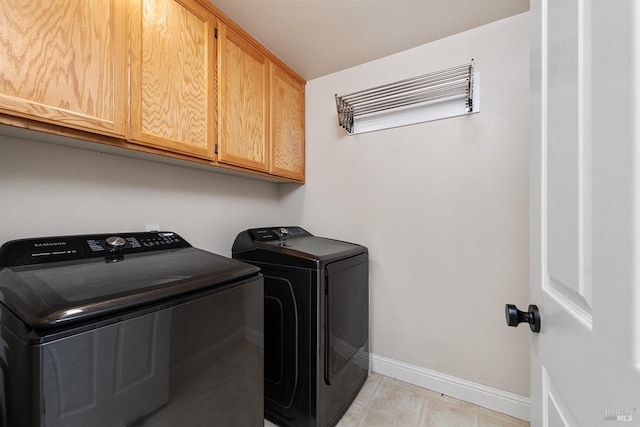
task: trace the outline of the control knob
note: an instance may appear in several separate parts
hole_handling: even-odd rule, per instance
[[[126,240],[123,238],[119,236],[109,236],[105,241],[107,248],[108,249],[112,251],[119,250],[117,249],[122,249],[126,244]]]
[[[279,239],[279,241],[278,245],[281,246],[287,246],[287,240],[289,233],[289,232],[286,228],[282,227],[281,228],[274,230]]]

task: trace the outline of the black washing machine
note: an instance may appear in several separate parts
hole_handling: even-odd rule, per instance
[[[264,278],[265,417],[281,426],[334,426],[351,404],[367,378],[370,364],[369,341],[369,287],[368,250],[364,246],[326,238],[316,237],[299,227],[268,227],[245,230],[237,236],[232,249],[233,257],[260,267]]]
[[[0,247],[0,421],[0,427],[33,427],[202,426],[209,425],[262,427],[264,423],[263,366],[263,280],[257,267],[195,248],[174,232],[149,232],[32,238],[8,242]]]

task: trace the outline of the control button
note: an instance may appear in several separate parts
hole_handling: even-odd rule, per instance
[[[134,237],[129,237],[131,238],[127,238],[126,240],[129,245],[129,247],[134,248],[140,248],[141,246],[141,245],[138,240]]]
[[[102,244],[98,241],[94,240],[87,240],[87,243],[92,251],[95,252],[100,251],[104,251],[105,249]]]
[[[110,236],[112,237],[108,237],[105,241],[107,247],[114,250],[123,248],[126,244],[126,240],[123,238],[119,236]]]

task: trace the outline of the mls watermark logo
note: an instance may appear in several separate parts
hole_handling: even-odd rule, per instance
[[[629,422],[633,421],[634,416],[637,408],[606,408],[605,411],[605,420],[608,421]]]

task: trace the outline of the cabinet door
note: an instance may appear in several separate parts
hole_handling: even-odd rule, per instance
[[[295,79],[280,67],[271,62],[270,85],[270,103],[271,155],[270,170],[271,174],[303,181],[305,174],[305,93],[304,83]]]
[[[130,94],[131,128],[131,141],[201,158],[212,159],[215,140],[215,51],[216,45],[214,36],[215,16],[194,0],[131,0],[130,5],[130,36],[131,90]]]
[[[268,171],[269,148],[268,143],[268,79],[269,63],[265,55],[247,41],[243,36],[220,22],[219,29],[219,114],[220,112],[218,147],[218,161],[224,163],[262,171]]]
[[[30,119],[112,136],[126,136],[126,55],[124,2],[118,0],[102,1],[70,0],[42,1],[1,0],[0,8],[0,112]]]

